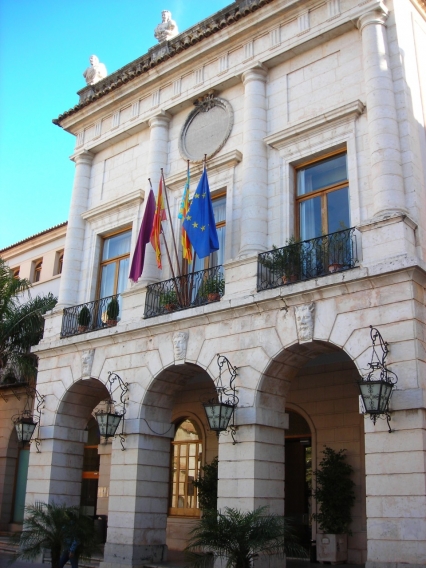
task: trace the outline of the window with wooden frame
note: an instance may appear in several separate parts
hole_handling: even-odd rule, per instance
[[[224,259],[224,254],[226,230],[226,191],[222,191],[212,197],[212,203],[218,238],[219,246],[219,250],[202,259],[196,257],[194,271],[202,270],[223,265]],[[193,249],[193,259],[195,252]]]
[[[110,235],[103,240],[102,252],[100,268],[99,289],[98,298],[104,298],[121,293],[126,289],[129,272],[131,234],[130,229]]]
[[[347,156],[346,151],[340,151],[300,165],[296,169],[296,200],[297,222],[296,233],[301,240],[306,240],[342,230],[350,227],[349,196],[349,190],[347,170]]]
[[[38,260],[34,262],[33,282],[34,283],[36,283],[40,281],[41,276],[42,266],[43,260],[41,259]]]
[[[180,423],[177,427],[174,439],[172,443],[171,469],[170,500],[169,514],[176,516],[187,516],[198,517],[200,514],[197,490],[193,484],[193,481],[198,479],[202,457],[202,441],[198,426],[194,421],[187,418]]]
[[[56,253],[56,267],[55,274],[58,275],[62,273],[63,265],[64,251],[60,251]]]
[[[20,267],[16,267],[12,269],[12,272],[13,278],[18,279],[20,274]]]

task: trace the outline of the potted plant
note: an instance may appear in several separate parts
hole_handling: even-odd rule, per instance
[[[268,257],[262,257],[261,264],[269,269],[274,277],[282,278],[283,283],[286,284],[297,281],[301,279],[301,273],[302,261],[301,257],[302,253],[302,248],[299,240],[293,236],[287,239],[284,247],[278,248],[273,244],[273,248]]]
[[[88,328],[90,324],[91,318],[91,314],[89,309],[86,305],[84,306],[83,306],[79,313],[78,318],[78,331],[82,333],[83,332],[85,332]]]
[[[225,280],[219,275],[217,276],[208,278],[204,280],[200,287],[199,293],[202,298],[207,298],[208,302],[212,302],[219,301],[224,292],[225,288]]]
[[[351,256],[350,249],[350,235],[345,226],[341,230],[326,236],[326,245],[328,261],[328,267],[329,273],[339,272],[348,264],[348,260]]]
[[[109,303],[108,302],[107,311],[107,326],[114,326],[117,324],[119,312],[120,310],[118,299],[117,297],[113,297]]]
[[[320,468],[313,472],[317,482],[317,488],[312,492],[321,512],[313,514],[313,518],[317,521],[321,532],[316,538],[317,560],[323,562],[343,562],[347,560],[347,535],[351,533],[350,526],[352,521],[351,510],[355,502],[354,483],[351,478],[353,471],[352,466],[346,462],[345,449],[337,451],[324,445],[323,458],[319,464]]]
[[[159,302],[160,306],[164,308],[166,311],[171,312],[176,310],[179,304],[178,301],[177,292],[174,290],[169,290],[160,294]]]

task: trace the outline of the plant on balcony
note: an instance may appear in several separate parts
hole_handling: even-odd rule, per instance
[[[200,297],[205,298],[210,302],[218,301],[224,293],[225,287],[225,281],[220,275],[216,277],[210,277],[203,281],[200,287],[199,292]]]
[[[107,325],[110,326],[114,326],[117,324],[119,312],[120,310],[118,299],[115,297],[111,299],[112,300],[108,303],[107,310]]]
[[[85,332],[88,328],[90,324],[91,318],[91,314],[89,309],[87,306],[83,306],[79,313],[78,318],[78,331],[81,332]]]
[[[166,311],[171,312],[176,310],[179,304],[176,290],[168,290],[160,293],[159,301],[160,307],[163,307]]]
[[[302,250],[299,240],[293,236],[287,239],[284,247],[278,248],[274,245],[272,250],[267,257],[261,257],[260,263],[271,271],[274,277],[282,277],[283,283],[285,284],[300,280],[301,275],[302,257]]]
[[[350,240],[350,235],[346,227],[342,223],[342,229],[334,233],[328,235],[324,238],[325,254],[328,261],[328,271],[331,273],[337,272],[343,269],[345,265],[347,265],[350,258],[350,250],[349,246]]]

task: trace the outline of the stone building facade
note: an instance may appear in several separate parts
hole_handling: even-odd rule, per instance
[[[20,528],[23,519],[29,452],[29,446],[20,447],[12,419],[21,414],[27,404],[28,390],[23,383],[12,383],[2,374],[0,378],[0,422],[1,426],[0,439],[0,530],[8,530],[12,528]],[[33,298],[51,293],[57,297],[59,293],[59,284],[61,276],[67,223],[65,222],[0,250],[0,257],[4,259],[15,275],[27,279],[31,282],[30,292]],[[34,396],[29,396],[29,407],[34,407]]]
[[[310,464],[316,469],[324,445],[345,450],[355,471],[356,501],[348,545],[349,561],[375,567],[426,564],[425,480],[425,429],[426,77],[422,60],[426,44],[425,1],[328,0],[324,1],[238,0],[219,13],[150,50],[146,55],[79,93],[81,101],[55,122],[76,137],[75,174],[58,308],[46,318],[45,338],[35,350],[39,358],[38,389],[46,396],[41,428],[41,453],[31,452],[26,500],[82,503],[90,513],[108,515],[108,531],[102,568],[141,566],[150,559],[163,560],[167,548],[181,550],[199,513],[192,481],[203,464],[219,457],[218,506],[250,510],[266,504],[273,513],[296,515],[306,538],[315,537],[317,526],[309,523],[316,506],[306,487]],[[162,273],[157,269],[153,249],[148,245],[144,272],[136,285],[126,278],[145,208],[149,177],[156,192],[163,167],[170,205],[163,231],[172,252],[170,225],[179,231],[178,212],[189,158],[192,194],[200,177],[204,153],[221,245],[220,251],[195,269],[219,270],[226,284],[219,302],[202,301],[200,289],[168,311],[164,296],[173,276],[164,259]],[[361,413],[356,381],[371,359],[370,325],[378,328],[391,349],[386,363],[399,378],[391,400],[391,435],[384,420],[372,421]],[[237,369],[236,445],[231,436],[210,432],[202,404],[214,394],[218,353],[226,356]],[[119,437],[99,445],[91,415],[108,395],[108,373],[117,373],[127,385],[123,451]],[[289,263],[288,251],[298,249],[292,272],[276,275],[273,246],[283,251],[281,261]],[[85,330],[77,321],[84,304],[92,314]],[[119,315],[111,318],[110,301],[118,295]],[[184,331],[184,345],[176,350],[174,336]],[[114,382],[113,397],[118,402],[121,391]],[[340,259],[331,258],[335,246],[340,250]]]

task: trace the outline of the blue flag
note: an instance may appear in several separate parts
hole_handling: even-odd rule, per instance
[[[197,188],[192,200],[189,210],[183,222],[183,227],[186,231],[192,245],[199,258],[203,258],[208,256],[213,252],[219,250],[219,245],[212,205],[206,169],[204,170]]]

